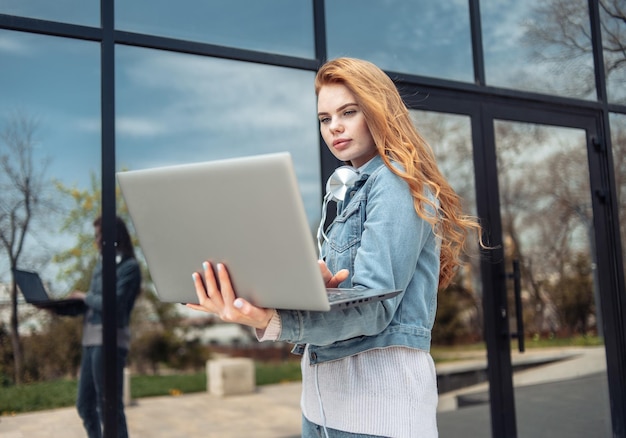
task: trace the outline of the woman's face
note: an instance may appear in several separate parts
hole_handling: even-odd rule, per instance
[[[335,157],[342,161],[349,162],[355,167],[359,167],[367,162],[377,154],[376,146],[368,127],[363,113],[357,104],[353,95],[345,85],[339,84],[329,84],[321,87],[318,94],[318,118],[320,122],[320,132],[325,142]]]

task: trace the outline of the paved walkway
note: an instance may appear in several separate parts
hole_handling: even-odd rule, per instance
[[[160,438],[201,437],[240,438],[245,437],[268,438],[294,438],[300,436],[301,413],[299,407],[300,383],[285,383],[274,385],[261,386],[252,394],[237,396],[219,397],[206,393],[148,398],[142,398],[125,409],[131,438]],[[591,348],[536,352],[530,351],[520,356],[514,354],[513,361],[523,360],[530,361],[541,359],[541,357],[567,354],[568,359],[516,373],[514,380],[516,386],[533,385],[579,378],[603,372],[604,362],[604,348]],[[5,438],[77,438],[86,436],[74,407],[53,410],[0,417],[0,437]],[[456,410],[456,400],[459,395],[470,394],[486,390],[486,383],[440,396],[440,433],[442,438],[459,436],[472,438],[479,435],[467,434],[472,419],[463,414],[466,408]],[[443,372],[449,367],[480,366],[480,361],[470,361],[439,365],[438,369]],[[488,434],[488,416],[484,422]],[[482,408],[487,412],[486,404]],[[544,436],[540,433],[534,437]]]

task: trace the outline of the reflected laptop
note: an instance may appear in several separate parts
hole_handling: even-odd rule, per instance
[[[202,261],[225,263],[230,274],[236,294],[261,307],[303,310],[328,311],[332,307],[348,307],[392,297],[402,292],[397,290],[326,289],[318,267],[315,243],[306,216],[290,154],[280,153],[116,173],[117,177],[159,298],[163,302],[198,303],[191,273],[201,271]]]
[[[74,310],[79,311],[85,308],[85,304],[83,300],[78,298],[54,299],[50,298],[38,273],[17,269],[12,270],[14,271],[16,282],[24,297],[27,302],[37,307],[59,310]]]

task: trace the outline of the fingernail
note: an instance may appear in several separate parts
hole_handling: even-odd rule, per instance
[[[196,278],[196,274],[194,273],[192,273],[192,279],[195,283]]]
[[[233,304],[235,308],[241,309],[243,306],[243,302],[241,300],[237,299],[236,299]]]
[[[202,265],[204,270],[208,270],[209,267],[208,262],[204,261]]]
[[[222,263],[218,263],[217,267],[219,271],[223,270],[224,267]]]

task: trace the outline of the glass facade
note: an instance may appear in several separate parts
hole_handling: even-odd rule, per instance
[[[59,2],[52,2],[45,0],[2,0],[0,3],[0,14],[5,14],[74,24],[90,26],[99,26],[100,22],[100,2],[97,0],[63,0]]]
[[[116,136],[118,169],[135,169],[285,151],[291,152],[312,230],[319,221],[319,210],[321,193],[316,106],[312,72],[162,51],[121,46],[117,52],[116,67]]]
[[[124,0],[116,2],[116,27],[121,30],[232,47],[296,56],[306,58],[314,58],[313,31],[313,9],[311,0],[268,0],[260,1],[234,0],[213,0],[209,2],[201,2],[194,0],[184,0],[175,2],[142,0]]]
[[[610,115],[611,133],[612,151],[617,199],[619,209],[620,225],[622,248],[622,256],[624,264],[624,270],[626,273],[626,220],[623,219],[626,217],[626,114],[617,114],[613,113]]]
[[[100,69],[99,48],[96,43],[64,38],[50,37],[26,33],[0,30],[3,65],[0,71],[0,81],[3,97],[0,101],[0,115],[4,152],[8,154],[12,168],[32,183],[36,180],[43,192],[33,213],[33,223],[25,251],[30,263],[36,263],[45,280],[64,280],[57,277],[59,267],[51,263],[52,257],[73,245],[75,237],[64,232],[63,227],[73,202],[65,189],[91,187],[93,177],[99,191],[101,158],[100,97]],[[9,171],[1,175],[3,201],[18,202],[23,187],[8,180]],[[59,293],[66,281],[61,281]],[[9,266],[3,261],[1,266]]]
[[[37,270],[60,292],[85,280],[86,256],[95,256],[91,219],[101,212],[102,199],[116,197],[118,210],[124,205],[110,180],[115,172],[289,150],[292,155],[311,230],[317,229],[325,179],[337,164],[320,139],[313,82],[316,69],[326,59],[342,56],[360,57],[381,66],[399,85],[412,119],[432,147],[441,170],[458,193],[468,213],[480,217],[489,251],[472,248],[460,271],[456,289],[441,292],[432,353],[443,373],[445,361],[472,358],[466,376],[477,380],[441,394],[440,433],[452,436],[530,436],[533,432],[527,402],[538,394],[520,387],[517,365],[525,356],[509,351],[518,316],[514,315],[509,266],[513,256],[524,256],[522,302],[526,341],[576,338],[582,324],[581,339],[599,338],[587,371],[601,388],[594,403],[604,418],[595,423],[604,432],[611,408],[614,432],[625,424],[624,338],[610,334],[625,332],[624,272],[616,268],[625,258],[626,215],[624,193],[626,119],[624,9],[618,0],[454,0],[445,2],[373,0],[162,1],[66,0],[61,2],[0,0],[0,165],[0,233],[9,228],[6,212],[20,204],[21,186],[12,179],[11,168],[24,174],[41,200],[28,233],[19,265]],[[582,292],[592,310],[569,328],[564,320],[581,283],[590,286]],[[5,245],[0,248],[0,287],[12,278]],[[604,75],[595,73],[593,47],[601,47],[605,70]],[[114,24],[101,24],[101,9],[114,12]],[[552,407],[559,399],[557,392],[541,398]],[[570,430],[552,421],[549,431]],[[569,406],[586,408],[581,396]],[[601,35],[600,46],[592,44],[592,35]],[[602,148],[604,138],[611,138],[611,148]],[[610,181],[609,165],[613,164],[615,181]],[[571,418],[581,417],[573,410],[565,413]],[[450,355],[450,345],[462,352]],[[618,224],[610,211],[619,211]],[[606,91],[608,102],[597,99]]]
[[[400,0],[388,0],[382,9],[379,2],[371,1],[348,0],[339,2],[326,2],[326,11],[328,51],[329,58],[348,56],[370,60],[385,70],[469,82],[473,80],[473,74],[469,20],[468,3],[463,1],[443,2],[408,2]]]
[[[585,99],[596,99],[595,83],[589,21],[588,4],[587,0],[533,0],[521,2],[512,0],[484,0],[480,2],[482,23],[486,78],[487,84],[499,87]]]
[[[626,13],[623,1],[603,1],[600,10],[600,18],[602,26],[602,44],[605,69],[605,78],[607,85],[607,92],[609,101],[623,105],[626,104],[626,87],[623,86],[626,82],[626,66],[624,62],[624,52],[626,45]]]

